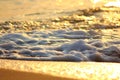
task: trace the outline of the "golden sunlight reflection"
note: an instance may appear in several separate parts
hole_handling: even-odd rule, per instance
[[[109,2],[106,4],[104,5],[107,6],[111,6],[120,7],[120,0],[116,0],[116,1]]]
[[[120,7],[120,0],[91,0],[93,4],[102,3],[106,2],[104,3],[106,3],[105,6],[111,6]]]
[[[90,0],[95,4],[100,1],[102,0]]]

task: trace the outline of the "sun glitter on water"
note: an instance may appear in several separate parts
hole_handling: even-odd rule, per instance
[[[100,1],[102,0],[93,0],[91,1],[95,4]]]
[[[107,6],[111,6],[120,7],[120,0],[116,0],[116,1],[109,2],[106,4],[104,5]]]
[[[120,7],[120,0],[90,0],[95,4],[96,4],[100,2],[105,2],[106,3],[105,6],[111,6]]]
[[[91,1],[94,5],[101,2],[105,2],[105,5],[103,6],[111,6],[120,7],[120,0],[91,0]]]

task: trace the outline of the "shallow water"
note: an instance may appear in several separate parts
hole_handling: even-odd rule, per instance
[[[118,8],[110,7],[104,8],[106,7],[101,7],[101,9],[97,8],[86,10],[79,10],[77,9],[82,9],[89,8],[97,6],[101,6],[108,2],[105,0],[104,2],[100,2],[96,4],[90,0],[66,0],[65,4],[62,0],[27,0],[23,1],[17,0],[1,0],[0,3],[0,10],[1,8],[0,17],[0,21],[7,21],[9,22],[4,22],[0,24],[0,30],[1,28],[0,37],[0,58],[5,59],[31,60],[56,61],[88,61],[109,62],[120,62],[120,33],[119,35],[120,28],[119,17],[120,9]],[[43,19],[52,18],[54,17],[58,17],[59,18],[57,18],[44,21]],[[30,21],[28,20],[33,20],[37,21],[38,20],[38,22]],[[74,15],[69,15],[69,13],[73,14]],[[57,16],[62,16],[64,17],[59,17]],[[39,20],[41,20],[42,18],[43,22]],[[8,21],[8,20],[12,20],[13,21]],[[63,15],[68,15],[66,16]]]
[[[24,20],[37,20],[49,18],[63,15],[66,15],[67,12],[70,12],[75,10],[80,9],[90,8],[96,6],[101,6],[105,4],[103,3],[107,3],[108,0],[101,1],[95,4],[94,4],[93,0],[64,0],[66,1],[62,0],[23,0],[25,1],[17,0],[0,0],[0,21],[15,20],[19,21]],[[61,15],[61,12],[65,12],[63,13]],[[109,0],[112,1],[114,0]]]

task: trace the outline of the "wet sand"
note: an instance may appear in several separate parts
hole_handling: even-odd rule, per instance
[[[104,63],[88,62],[75,62],[77,63],[70,62],[64,63],[66,62],[51,62],[31,61],[27,61],[5,60],[0,60],[0,64],[3,64],[1,65],[0,66],[0,72],[1,80],[10,80],[8,79],[17,80],[15,79],[19,80],[23,79],[30,80],[36,80],[40,79],[45,80],[51,79],[50,80],[82,80],[99,80],[97,79],[104,80],[119,80],[120,78],[119,74],[120,74],[119,68],[120,70],[120,64],[114,63]],[[14,63],[14,67],[13,65]]]

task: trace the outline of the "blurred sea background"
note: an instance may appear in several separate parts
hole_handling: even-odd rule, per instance
[[[80,9],[84,9],[89,8],[102,6],[107,3],[111,1],[117,1],[115,0],[0,0],[0,22],[7,21],[16,20],[14,21],[33,20],[38,20],[52,18],[60,16],[68,15],[71,11],[74,11]]]

